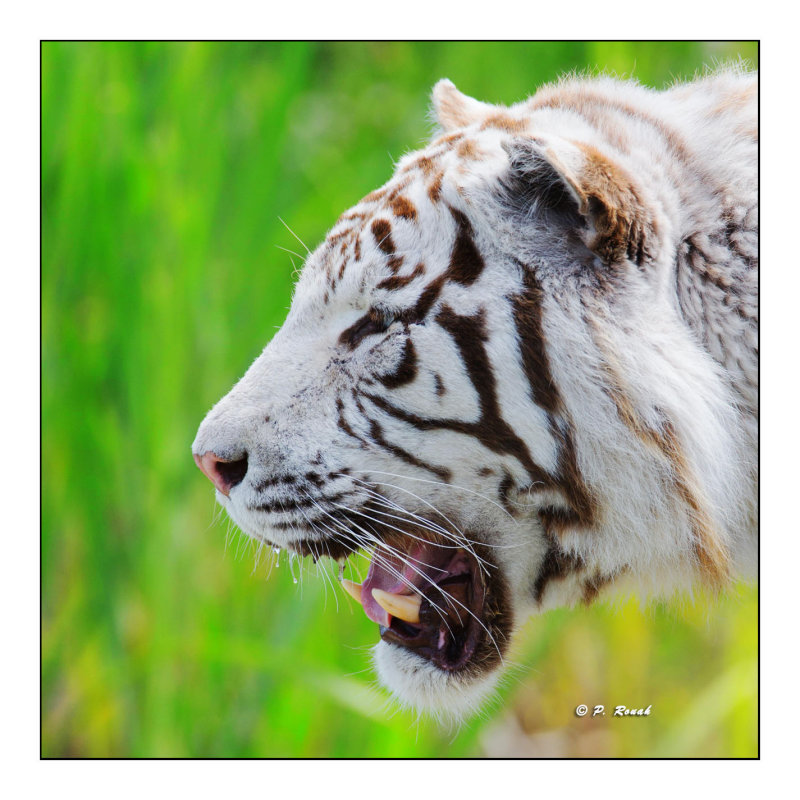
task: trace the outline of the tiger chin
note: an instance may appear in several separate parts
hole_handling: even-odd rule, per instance
[[[285,324],[232,390],[208,413],[193,444],[194,459],[216,488],[218,500],[241,529],[262,543],[316,559],[324,556],[365,566],[363,582],[341,581],[378,629],[374,661],[382,682],[404,703],[432,713],[470,714],[496,686],[516,632],[526,619],[554,607],[589,603],[621,591],[661,597],[699,584],[717,590],[756,571],[758,390],[757,311],[757,78],[729,68],[662,92],[604,78],[563,80],[508,108],[467,98],[445,79],[432,90],[439,131],[427,147],[401,159],[391,180],[343,214],[303,267]]]

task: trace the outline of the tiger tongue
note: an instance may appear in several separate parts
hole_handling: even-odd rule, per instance
[[[419,583],[423,565],[413,557],[420,555],[421,547],[416,549],[402,560],[393,554],[381,551],[377,558],[374,555],[367,576],[361,587],[361,601],[367,617],[381,626],[388,627],[390,623],[389,613],[377,603],[372,593],[373,588],[393,594],[410,594],[411,586]]]

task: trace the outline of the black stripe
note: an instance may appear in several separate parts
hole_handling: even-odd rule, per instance
[[[304,508],[323,503],[334,503],[358,493],[353,491],[342,491],[330,496],[320,496],[315,498],[301,499],[296,499],[288,498],[281,500],[275,500],[256,505],[248,506],[248,510],[274,513],[277,512],[289,512],[300,508]]]
[[[548,412],[555,413],[561,406],[558,390],[553,380],[546,349],[542,321],[542,307],[543,291],[532,269],[518,262],[523,274],[523,292],[511,298],[513,315],[519,339],[522,365],[530,387],[531,397],[535,403]]]
[[[413,381],[417,374],[417,356],[416,351],[410,337],[407,337],[405,344],[402,359],[394,372],[378,376],[377,378],[387,389],[394,389]]]
[[[434,419],[424,418],[399,408],[381,397],[370,393],[363,394],[382,411],[422,430],[446,429],[472,436],[492,451],[513,456],[523,465],[533,481],[550,483],[546,473],[533,461],[526,445],[514,432],[501,415],[497,398],[495,377],[485,347],[486,335],[483,312],[471,317],[458,315],[446,305],[437,316],[437,321],[454,339],[461,353],[462,359],[471,381],[478,395],[481,414],[477,422],[471,423],[456,419]]]
[[[545,590],[552,580],[561,580],[573,573],[583,568],[584,564],[580,556],[566,552],[562,549],[554,538],[550,538],[547,550],[532,588],[532,594],[537,603],[541,604]]]
[[[402,460],[414,466],[431,472],[436,475],[442,480],[446,482],[450,482],[452,476],[450,470],[423,461],[407,451],[387,441],[383,435],[383,431],[382,427],[376,420],[370,419],[370,436],[376,444]]]
[[[450,279],[464,285],[471,285],[480,275],[484,267],[484,261],[474,242],[472,227],[467,218],[462,212],[449,208],[457,226],[457,231],[455,243],[451,254],[448,274]]]

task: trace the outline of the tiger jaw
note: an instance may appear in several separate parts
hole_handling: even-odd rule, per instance
[[[503,568],[493,560],[490,549],[477,542],[474,535],[460,535],[463,546],[454,537],[435,537],[427,530],[407,526],[404,535],[383,531],[372,552],[368,574],[362,585],[342,578],[342,588],[362,606],[366,616],[378,625],[382,643],[393,645],[389,653],[403,652],[406,661],[410,658],[429,668],[447,674],[460,684],[478,682],[500,666],[511,635],[513,614],[509,591]],[[341,560],[349,548],[339,539],[326,541],[296,540],[287,544],[288,549],[301,555],[334,554]],[[397,691],[397,687],[387,680],[389,687]]]
[[[375,516],[381,512],[369,502],[326,511],[324,527],[336,531],[335,535],[320,535],[320,521],[308,523],[309,509],[317,509],[325,502],[323,494],[293,501],[262,498],[255,516],[252,504],[241,497],[249,488],[245,484],[217,497],[234,521],[247,533],[270,547],[280,547],[302,558],[310,557],[316,562],[323,554],[342,564],[357,551],[370,550],[370,566],[363,584],[342,580],[342,588],[361,604],[367,617],[378,625],[380,641],[376,649],[376,667],[383,683],[400,702],[438,713],[444,710],[457,716],[471,712],[492,686],[510,644],[520,583],[510,564],[504,562],[503,546],[497,543],[504,520],[486,515],[478,529],[494,530],[494,537],[472,531],[466,523],[456,527],[457,511],[448,505],[438,506],[449,522],[441,525],[426,518],[422,508],[414,512],[383,494],[379,495],[403,518],[393,517],[387,521]],[[351,476],[340,493],[347,496],[368,484],[373,494],[380,483],[368,483]],[[297,488],[302,482],[295,478],[281,481]],[[520,561],[523,553],[515,546],[515,560]],[[346,475],[338,472],[339,488]]]

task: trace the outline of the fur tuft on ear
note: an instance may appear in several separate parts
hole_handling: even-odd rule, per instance
[[[460,92],[450,80],[442,79],[437,82],[432,91],[432,101],[435,118],[444,131],[448,133],[484,119],[492,111],[493,106],[478,101]]]
[[[502,145],[510,157],[511,180],[506,182],[506,189],[514,185],[517,196],[516,205],[527,204],[530,213],[559,211],[564,217],[570,210],[584,218],[585,230],[581,233],[585,244],[608,265],[628,260],[640,265],[650,258],[648,248],[654,235],[653,216],[642,199],[640,191],[626,171],[593,146],[581,143],[543,141],[536,138],[518,138]]]

